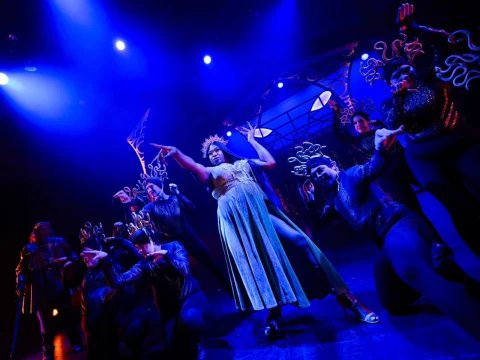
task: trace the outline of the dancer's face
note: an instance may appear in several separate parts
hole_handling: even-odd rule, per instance
[[[370,131],[370,125],[369,121],[362,116],[360,115],[355,115],[353,119],[353,124],[356,131],[360,134],[366,133],[366,132]]]
[[[332,168],[326,165],[319,165],[319,166],[311,169],[311,175],[315,180],[317,183],[323,186],[330,187],[334,185],[336,181],[338,174],[338,170],[336,167]]]
[[[159,187],[158,185],[151,183],[147,183],[146,188],[148,195],[152,202],[153,200],[151,199],[154,199],[163,194],[163,187]]]
[[[148,243],[140,245],[137,245],[137,247],[144,256],[145,256],[150,253],[154,252],[154,244],[152,240],[151,239]]]
[[[407,83],[407,88],[409,89],[414,88],[416,83],[417,75],[413,67],[409,65],[402,65],[394,71],[391,77],[390,81],[391,85],[395,86],[397,84],[402,81],[406,81]]]
[[[219,165],[226,162],[226,160],[223,152],[219,147],[215,145],[211,145],[208,152],[208,156],[211,163],[215,166]]]

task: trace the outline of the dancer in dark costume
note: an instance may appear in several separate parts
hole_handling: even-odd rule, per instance
[[[102,269],[97,262],[85,257],[85,262],[87,269],[82,282],[82,326],[86,336],[87,348],[87,356],[89,360],[100,360],[120,358],[119,348],[121,337],[132,351],[132,359],[146,359],[146,353],[143,342],[148,332],[149,319],[152,315],[147,308],[146,303],[142,302],[146,297],[138,293],[138,288],[116,289],[111,289],[108,285]],[[83,251],[96,250],[101,250],[109,253],[113,268],[120,273],[126,271],[143,258],[133,244],[128,240],[119,238],[111,239],[107,244],[101,225],[92,227],[86,231],[82,228],[82,234],[86,236],[81,239]],[[150,301],[154,300],[150,290]]]
[[[385,126],[390,129],[394,129],[401,125],[405,126],[406,147],[405,158],[413,174],[422,188],[429,192],[446,207],[449,213],[456,229],[465,242],[475,254],[480,257],[480,244],[477,224],[480,218],[480,200],[478,196],[480,185],[480,137],[477,131],[468,125],[462,115],[451,84],[438,79],[434,72],[435,65],[440,65],[442,52],[446,53],[448,32],[429,28],[417,24],[413,21],[414,5],[404,4],[398,10],[397,24],[401,26],[402,38],[391,43],[395,50],[391,59],[386,57],[386,45],[383,41],[376,44],[377,49],[383,50],[382,60],[370,59],[367,67],[362,65],[362,73],[371,81],[382,78],[378,70],[382,69],[383,79],[393,88],[392,97],[383,103],[381,110]],[[413,67],[414,63],[428,59],[417,39],[407,42],[407,31],[409,35],[414,32],[437,37],[445,46],[437,48],[435,59],[424,76],[418,69]],[[405,52],[405,57],[399,55],[401,50]]]
[[[208,270],[217,280],[224,290],[231,294],[231,286],[220,269],[215,263],[206,246],[189,224],[187,218],[189,212],[195,210],[195,205],[187,198],[179,192],[177,185],[173,183],[169,184],[170,191],[170,195],[166,194],[164,190],[164,182],[167,177],[165,170],[161,170],[156,173],[160,176],[145,176],[143,181],[138,183],[137,190],[141,195],[131,198],[125,191],[121,191],[115,194],[114,197],[120,198],[125,207],[130,207],[132,211],[126,210],[128,224],[134,222],[132,215],[141,212],[145,216],[149,216],[155,225],[157,231],[162,242],[180,241],[185,247],[189,255]],[[143,207],[136,206],[145,203]],[[132,208],[134,203],[136,208]]]
[[[27,286],[24,294],[23,313],[36,313],[39,321],[42,341],[44,360],[53,360],[55,348],[53,342],[56,330],[52,313],[54,309],[58,309],[60,322],[72,346],[74,352],[80,352],[82,343],[79,322],[72,308],[69,289],[65,288],[62,282],[62,277],[65,265],[71,266],[72,262],[79,262],[79,257],[72,251],[64,238],[54,236],[50,222],[38,222],[34,227],[30,236],[30,243],[22,249],[19,263],[16,269],[17,287]]]
[[[83,251],[81,256],[92,262],[99,261],[104,271],[108,284],[115,289],[134,284],[144,279],[150,282],[154,291],[156,303],[161,315],[164,326],[164,331],[167,355],[169,359],[193,359],[200,358],[204,353],[200,343],[205,327],[203,315],[208,305],[207,300],[197,280],[191,275],[188,256],[182,244],[176,241],[164,244],[159,243],[157,236],[149,228],[145,227],[136,232],[132,238],[132,242],[142,250],[146,257],[138,262],[129,270],[120,274],[113,269],[111,259],[106,252],[93,250]]]
[[[434,258],[438,260],[452,254],[451,249],[447,246],[423,211],[412,184],[419,187],[419,185],[409,168],[405,160],[404,149],[397,140],[390,149],[389,161],[388,165],[380,175],[377,180],[379,186],[396,201],[404,205],[409,209],[416,213],[430,226],[433,233],[436,234],[432,251]],[[334,113],[333,127],[334,133],[338,139],[351,147],[356,164],[366,164],[373,156],[375,149],[374,141],[375,137],[375,126],[383,126],[383,122],[371,120],[367,110],[372,104],[367,101],[354,102],[356,107],[355,111],[350,115],[345,111],[341,111],[337,103],[331,100],[329,103]],[[353,125],[355,133],[345,124],[350,123]]]
[[[302,170],[318,184],[333,189],[327,206],[320,216],[319,222],[327,219],[337,213],[347,220],[356,231],[364,231],[373,239],[380,250],[376,258],[374,275],[377,292],[381,303],[389,311],[395,313],[401,311],[424,294],[442,311],[473,336],[480,341],[480,329],[478,325],[480,318],[480,307],[467,293],[463,285],[444,279],[435,272],[430,252],[431,242],[434,236],[429,227],[418,215],[387,197],[374,182],[384,168],[388,157],[387,150],[394,144],[396,135],[402,132],[403,128],[396,130],[381,129],[376,131],[375,140],[375,151],[370,161],[364,165],[354,166],[344,171],[339,169],[334,161],[321,153],[313,157],[305,164],[294,169],[298,173]]]

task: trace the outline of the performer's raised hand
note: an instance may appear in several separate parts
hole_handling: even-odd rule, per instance
[[[154,257],[154,258],[153,262],[156,263],[166,255],[168,251],[166,250],[159,250],[147,254],[146,256],[149,257]]]
[[[339,105],[334,100],[330,100],[329,99],[328,104],[332,110],[336,113],[339,113],[341,110]]]
[[[257,127],[252,127],[252,125],[248,122],[246,123],[249,125],[249,129],[245,128],[246,127],[237,128],[238,131],[247,137],[247,140],[250,142],[255,141],[255,131]]]
[[[418,90],[416,89],[409,89],[407,86],[408,83],[407,80],[403,80],[391,86],[393,87],[392,94],[396,97],[401,97],[405,95],[406,95],[407,92],[418,92]]]
[[[159,156],[165,157],[166,158],[175,155],[176,152],[177,154],[177,148],[176,148],[172,146],[159,145],[159,144],[152,143],[150,144],[156,148],[161,150]]]
[[[179,192],[177,184],[171,183],[170,182],[169,186],[171,193],[177,195],[179,194]]]
[[[396,139],[396,136],[402,134],[404,130],[404,126],[403,125],[398,128],[399,129],[394,130],[382,129],[376,130],[375,135],[375,149],[378,151],[385,151],[389,149],[394,143]]]

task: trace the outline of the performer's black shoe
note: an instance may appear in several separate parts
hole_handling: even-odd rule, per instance
[[[270,309],[269,314],[266,320],[265,329],[264,331],[265,335],[270,336],[274,335],[278,330],[280,326],[284,323],[282,316],[282,308],[281,306],[277,306],[277,307]]]
[[[453,250],[445,244],[439,243],[437,243],[432,245],[432,256],[434,260],[441,260],[453,255]]]
[[[83,346],[79,344],[76,344],[72,346],[72,353],[77,353],[83,350]]]

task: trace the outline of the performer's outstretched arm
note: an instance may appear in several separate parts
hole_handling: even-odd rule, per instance
[[[135,264],[131,269],[121,274],[118,274],[113,267],[109,260],[104,260],[104,263],[102,264],[105,277],[108,284],[111,288],[116,289],[124,287],[133,284],[137,282],[142,278],[143,274],[142,265],[139,263]]]
[[[196,162],[190,157],[184,154],[178,149],[174,147],[155,144],[151,144],[155,147],[162,150],[160,154],[166,158],[172,156],[177,162],[181,168],[194,172],[204,184],[208,183],[210,177],[210,173],[209,169],[202,165]]]
[[[140,280],[143,276],[143,269],[142,265],[140,261],[135,264],[131,269],[121,274],[118,274],[113,267],[111,263],[107,253],[102,251],[94,250],[90,250],[86,251],[83,251],[81,255],[89,261],[93,263],[98,261],[102,267],[104,272],[105,278],[109,286],[114,289],[121,288],[129,285],[134,284]]]
[[[386,166],[386,156],[388,151],[396,140],[396,136],[404,131],[402,126],[396,130],[379,129],[375,133],[375,151],[370,161],[363,165],[353,167],[354,174],[359,184],[369,184],[378,178]]]

